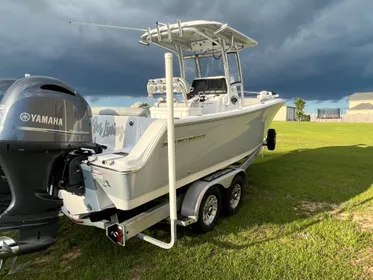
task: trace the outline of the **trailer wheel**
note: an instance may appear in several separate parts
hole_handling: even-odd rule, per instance
[[[229,188],[227,189],[226,190],[225,195],[223,199],[223,213],[226,215],[231,215],[237,213],[242,203],[243,197],[243,192],[245,181],[244,179],[240,174],[233,179],[231,184]]]
[[[268,129],[267,134],[267,146],[268,150],[275,150],[276,144],[276,130],[274,129]]]
[[[215,185],[208,189],[204,195],[201,201],[198,214],[198,218],[197,222],[191,225],[192,230],[197,233],[205,233],[214,229],[220,215],[221,210],[222,206],[222,197],[219,188]]]

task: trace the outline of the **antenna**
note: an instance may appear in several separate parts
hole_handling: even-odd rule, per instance
[[[148,30],[144,29],[136,28],[120,26],[108,25],[98,24],[92,23],[76,22],[70,21],[69,23],[71,24],[86,25],[100,27],[112,28],[119,29],[131,30],[138,31],[146,32]]]

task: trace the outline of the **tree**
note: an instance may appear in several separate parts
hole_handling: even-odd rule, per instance
[[[305,101],[301,98],[296,98],[298,99],[295,99],[294,103],[296,107],[296,114],[299,122],[300,121],[301,121],[303,117],[304,113],[303,108],[304,110],[305,105]]]
[[[304,114],[302,117],[302,121],[309,122],[311,117],[309,116],[311,115]]]

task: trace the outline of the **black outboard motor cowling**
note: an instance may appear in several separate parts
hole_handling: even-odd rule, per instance
[[[17,245],[10,245],[11,241],[0,240],[0,258],[11,255],[24,254],[45,249],[55,242],[58,215],[64,202],[58,197],[57,186],[64,168],[64,159],[72,152],[81,148],[92,148],[96,146],[92,143],[91,112],[90,107],[84,98],[66,83],[53,78],[33,76],[19,79],[8,88],[1,101],[0,108],[0,163],[12,194],[12,200],[8,208],[0,214],[0,231],[21,229],[21,239]]]

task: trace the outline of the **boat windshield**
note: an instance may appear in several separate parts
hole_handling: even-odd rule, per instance
[[[200,76],[201,77],[203,77],[224,76],[224,67],[223,62],[221,56],[210,56],[212,57],[207,57],[199,58]],[[184,63],[186,79],[190,84],[196,78],[198,78],[197,68],[194,59],[185,59]]]
[[[184,61],[185,77],[186,81],[190,84],[192,84],[192,81],[197,77],[198,77],[196,70],[196,68],[195,61],[192,59],[185,59]]]
[[[200,67],[201,71],[201,77],[224,76],[224,67],[223,62],[221,58],[221,56],[213,57],[214,56],[210,57],[199,58]]]
[[[199,62],[200,76],[198,75],[196,62],[195,59],[185,59],[184,63],[186,79],[190,84],[196,78],[201,78],[219,76],[225,76],[224,67],[222,57],[218,55],[218,56],[203,57],[199,57],[198,60]],[[237,54],[233,52],[234,53],[228,53],[227,57],[229,66],[230,78],[230,82],[240,82],[240,73]]]

